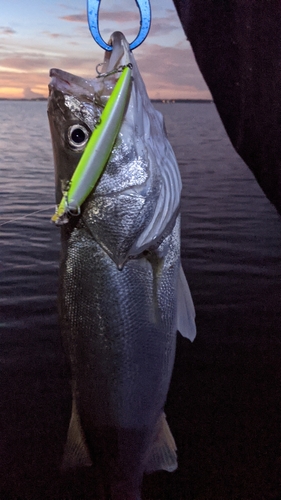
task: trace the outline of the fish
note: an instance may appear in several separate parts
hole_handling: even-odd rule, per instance
[[[177,330],[193,342],[196,334],[195,312],[190,290],[181,264],[180,251],[180,200],[182,183],[175,155],[167,137],[163,117],[152,105],[128,42],[121,32],[114,32],[109,40],[113,51],[105,53],[102,69],[96,78],[85,79],[56,68],[50,71],[48,111],[55,167],[56,201],[59,206],[91,135],[99,125],[103,112],[124,67],[131,66],[131,79],[128,100],[117,136],[104,169],[95,186],[77,210],[70,210],[66,220],[61,220],[61,255],[58,298],[60,321],[63,343],[71,369],[72,409],[62,464],[64,468],[94,465],[101,477],[104,498],[115,500],[140,500],[143,475],[158,470],[174,471],[177,466],[176,445],[166,419],[164,409],[174,364]]]

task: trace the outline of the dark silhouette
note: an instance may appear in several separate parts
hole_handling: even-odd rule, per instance
[[[281,214],[281,29],[281,4],[279,0],[236,0],[235,2],[227,0],[173,0],[186,34],[192,46],[199,67],[209,87],[221,118],[234,147],[252,171],[266,195]]]

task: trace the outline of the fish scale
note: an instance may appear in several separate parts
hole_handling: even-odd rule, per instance
[[[176,312],[174,295],[166,296],[165,291],[170,282],[172,272],[176,275],[178,271],[178,258],[174,259],[173,272],[170,266],[157,277],[157,260],[154,255],[153,266],[145,257],[130,260],[121,272],[119,271],[108,256],[90,236],[81,249],[81,235],[75,234],[69,243],[66,259],[67,270],[62,273],[61,295],[63,299],[61,303],[62,330],[66,333],[64,340],[69,347],[73,376],[78,389],[75,395],[79,412],[83,433],[92,435],[92,428],[98,429],[97,434],[103,436],[114,433],[118,438],[118,443],[122,442],[124,436],[130,431],[135,435],[134,440],[130,442],[130,448],[134,450],[135,460],[138,455],[139,441],[141,441],[144,454],[163,409],[170,381],[174,359],[176,337],[174,333],[175,316]],[[170,252],[176,257],[172,243],[172,235],[161,245],[171,248]],[[125,446],[123,456],[119,457],[121,464],[126,461],[128,450]],[[97,445],[95,436],[87,445],[94,450]],[[145,467],[142,463],[134,474],[139,477]],[[116,453],[113,440],[110,444],[111,453]],[[157,281],[157,295],[155,298],[155,281]],[[161,313],[166,310],[170,311],[169,316]],[[145,377],[144,373],[149,373],[149,377]],[[77,286],[77,281],[84,285]]]

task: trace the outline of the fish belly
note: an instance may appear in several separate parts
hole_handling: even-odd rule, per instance
[[[61,267],[60,310],[63,337],[71,366],[76,419],[92,462],[99,465],[116,498],[120,489],[120,498],[139,498],[131,492],[137,491],[150,458],[149,453],[157,432],[157,423],[161,417],[166,399],[174,362],[176,338],[176,289],[180,266],[179,221],[157,250],[147,252],[136,258],[129,259],[121,271],[86,229],[74,230],[67,243]]]

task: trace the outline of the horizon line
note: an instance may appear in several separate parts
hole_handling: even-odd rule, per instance
[[[215,102],[211,99],[189,98],[151,98],[150,100],[151,102],[168,103],[190,102],[209,103]],[[0,97],[0,101],[47,101],[48,97],[26,98],[10,98]]]

